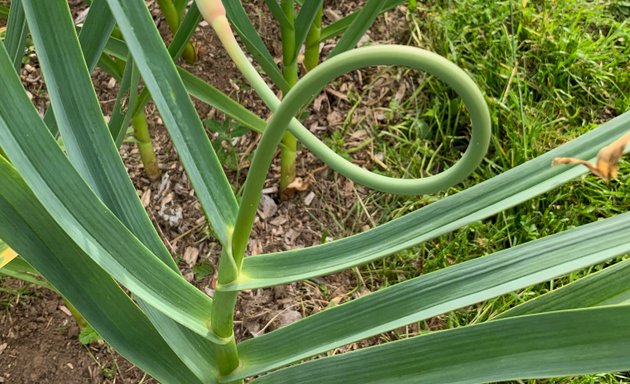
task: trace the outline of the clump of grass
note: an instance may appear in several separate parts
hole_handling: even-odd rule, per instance
[[[5,276],[0,276],[0,311],[9,310],[18,303],[25,297],[34,296],[38,295],[38,291],[31,289],[33,285],[21,282]]]

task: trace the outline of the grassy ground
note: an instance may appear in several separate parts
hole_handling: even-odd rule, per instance
[[[420,199],[373,193],[361,201],[370,211],[378,211],[382,222],[398,217],[446,194],[450,195],[532,159],[565,142],[630,109],[630,24],[626,19],[630,14],[629,2],[564,0],[553,2],[519,0],[489,2],[474,0],[445,1],[432,0],[421,3],[408,17],[410,29],[409,44],[432,50],[452,60],[471,74],[487,96],[492,116],[494,136],[489,153],[481,167],[466,181],[444,193]],[[500,214],[405,252],[361,268],[362,279],[380,287],[590,222],[630,210],[630,167],[627,159],[621,163],[619,180],[607,183],[588,175]],[[417,177],[426,174],[427,164],[433,169],[447,167],[457,160],[466,144],[468,117],[460,102],[438,80],[428,78],[410,96],[400,103],[393,102],[382,111],[386,118],[384,123],[369,127],[377,142],[375,151],[384,153],[383,161],[393,177]],[[598,266],[472,307],[448,314],[441,318],[440,327],[450,327],[487,320],[510,307],[564,285],[601,268]],[[549,380],[523,381],[529,383],[629,383],[630,373]],[[395,77],[418,76],[408,71],[387,69],[387,75]],[[433,328],[427,323],[422,323],[420,329]]]

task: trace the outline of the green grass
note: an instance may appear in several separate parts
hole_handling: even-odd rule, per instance
[[[0,275],[0,311],[4,311],[8,312],[22,300],[32,297],[36,297],[38,294],[37,290],[33,289],[34,286],[30,283],[22,282],[15,284],[16,280]]]
[[[591,1],[565,0],[550,2],[517,0],[488,2],[477,0],[442,1],[419,2],[417,10],[408,14],[409,44],[437,52],[455,62],[471,75],[486,95],[492,116],[494,136],[489,153],[481,167],[466,181],[438,195],[418,197],[393,196],[372,191],[358,201],[370,212],[375,212],[377,222],[384,222],[419,208],[439,198],[456,193],[534,158],[559,145],[630,109],[630,23],[626,19],[630,13],[628,1]],[[414,248],[360,268],[362,280],[372,289],[390,285],[416,276],[630,210],[630,167],[627,156],[620,165],[619,180],[604,182],[592,175],[588,175],[500,214]],[[375,109],[385,117],[379,121],[358,118],[359,124],[347,124],[327,141],[334,148],[349,155],[344,140],[354,131],[367,128],[373,141],[373,153],[382,153],[388,171],[374,164],[371,170],[398,177],[419,177],[437,173],[455,163],[467,145],[469,122],[464,106],[442,82],[402,68],[379,68],[380,73],[392,81],[393,94],[404,79],[413,79],[401,102],[394,99]],[[381,336],[385,340],[402,338],[425,331],[485,321],[513,306],[550,291],[613,263],[613,261],[542,284]],[[574,378],[521,381],[527,383],[630,383],[630,373],[614,375],[597,375]],[[366,85],[361,93],[350,95],[353,114],[368,97],[371,87]],[[355,226],[341,222],[339,227],[345,234],[359,232]]]

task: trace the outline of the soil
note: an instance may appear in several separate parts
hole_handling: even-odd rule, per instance
[[[55,293],[4,277],[0,287],[0,303],[5,305],[0,314],[0,383],[153,383],[157,382],[124,360],[103,343],[81,344],[78,338],[79,330],[64,303]],[[358,200],[367,195],[367,190],[334,173],[307,151],[298,154],[298,175],[305,183],[289,199],[281,199],[277,191],[279,165],[274,164],[268,178],[249,247],[251,255],[309,246],[368,229],[380,220],[375,206],[356,210]],[[155,107],[149,104],[146,111],[162,173],[158,180],[152,182],[144,175],[137,148],[132,141],[124,144],[121,153],[142,202],[163,239],[176,259],[186,279],[212,296],[219,246],[211,236],[201,209]],[[363,295],[379,286],[379,281],[364,282],[360,275],[351,271],[305,282],[243,292],[240,296],[235,317],[236,335],[240,340],[265,333],[338,303]],[[242,87],[245,82],[222,49],[212,29],[201,26],[193,38],[198,50],[199,60],[193,65],[183,64],[188,70],[205,79],[262,117],[269,113],[252,91]],[[317,97],[303,124],[322,137],[329,137],[334,129],[342,125],[344,117],[354,105],[347,95],[372,82],[380,73],[375,69],[346,75]],[[253,133],[223,141],[220,153],[226,160],[226,170],[235,189],[242,185],[257,138]],[[410,87],[385,76],[374,86],[352,115],[353,123],[380,122],[372,107],[385,104],[390,99],[403,97]],[[403,9],[380,18],[368,35],[370,39],[382,42],[406,42]],[[35,54],[31,50],[28,63],[22,68],[22,79],[36,106],[43,114],[47,105],[47,97]],[[245,6],[272,53],[280,58],[278,30],[258,2],[247,2]],[[104,113],[108,117],[116,97],[117,83],[108,75],[97,69],[93,78]],[[325,21],[345,14],[359,5],[360,1],[326,0]],[[378,156],[369,146],[351,154],[353,162],[370,167],[379,164]],[[201,119],[224,121],[224,116],[203,104],[195,101]],[[358,129],[347,134],[345,142],[348,148],[365,142],[367,131]],[[83,10],[81,1],[70,1],[76,16]],[[352,349],[372,344],[378,340],[369,340],[343,348]],[[164,22],[160,20],[158,25],[168,41],[169,36]],[[158,21],[160,17],[153,0],[148,2]],[[326,45],[323,52],[331,49],[333,45]]]
[[[1,286],[21,291],[19,295],[9,297],[5,295],[0,296],[0,302],[7,305],[0,315],[0,383],[95,383],[157,383],[153,379],[102,344],[97,343],[89,346],[82,345],[79,341],[79,329],[62,299],[51,291],[27,285],[20,281],[4,279]]]

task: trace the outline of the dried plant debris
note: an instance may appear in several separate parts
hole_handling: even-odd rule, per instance
[[[17,253],[12,249],[3,245],[3,244],[0,240],[0,268],[4,267],[6,265],[15,258],[17,257]]]
[[[581,164],[587,167],[595,175],[605,180],[615,179],[617,176],[618,163],[623,155],[626,147],[630,141],[630,131],[624,135],[599,151],[595,165],[587,161],[579,159],[567,157],[558,157],[553,159],[552,164],[553,166],[561,164],[568,164],[572,165],[577,164]]]

